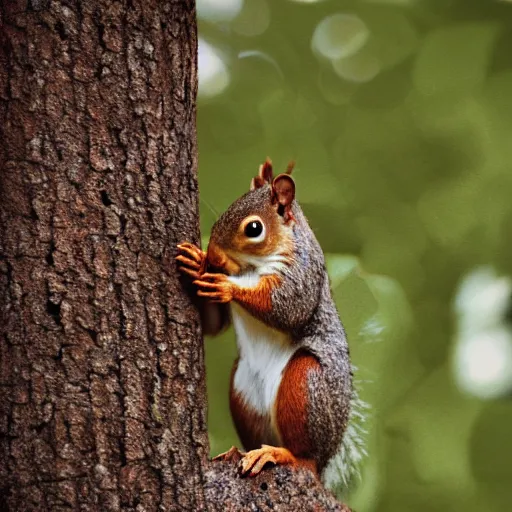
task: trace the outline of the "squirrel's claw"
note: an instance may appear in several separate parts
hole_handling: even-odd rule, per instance
[[[178,255],[175,259],[193,269],[197,269],[197,271],[200,267],[200,263],[196,261],[186,257],[182,255]]]
[[[186,274],[190,276],[194,279],[198,279],[202,276],[201,275],[199,272],[192,269],[190,269],[186,267],[181,267],[180,265],[179,270],[179,271]]]
[[[230,284],[225,274],[203,273],[200,280],[202,285],[206,288],[215,288],[223,284]]]
[[[193,244],[186,242],[177,245],[178,249],[187,256],[198,263],[201,264],[206,257],[206,253],[202,250]]]
[[[181,272],[189,275],[195,279],[199,279],[201,276],[201,270],[206,259],[206,253],[194,245],[186,242],[177,245],[178,250],[182,253],[175,258],[178,263],[178,268]]]
[[[232,285],[225,274],[218,274],[206,273],[199,276],[201,277],[193,282],[198,288],[197,295],[199,296],[208,298],[211,302],[224,303],[230,302],[233,298]]]
[[[249,451],[244,456],[239,465],[239,470],[242,476],[247,476],[251,477],[255,476],[261,472],[267,463],[278,464],[296,464],[297,460],[288,449],[281,447],[275,447],[267,445],[262,445],[262,448]]]
[[[188,242],[182,242],[184,243],[177,244],[178,249],[179,249],[190,254],[191,255],[195,255],[197,260],[201,260],[206,255],[205,252],[200,249],[200,248],[193,244]]]
[[[260,473],[264,467],[267,463],[276,464],[275,458],[269,453],[264,453],[257,458],[255,462],[250,459],[243,459],[241,473],[246,476],[253,477]]]

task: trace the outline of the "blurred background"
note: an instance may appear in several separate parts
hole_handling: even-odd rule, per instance
[[[512,502],[512,165],[512,1],[501,0],[197,0],[199,27],[199,96],[198,105],[199,179],[201,190],[201,226],[205,245],[215,217],[246,191],[262,160],[271,156],[276,170],[284,170],[289,159],[296,159],[297,196],[325,252],[335,298],[347,332],[362,394],[372,408],[367,422],[369,455],[353,483],[342,495],[357,511],[510,511]],[[220,338],[206,340],[211,451],[217,454],[238,443],[228,408],[228,382],[236,351],[232,329]]]

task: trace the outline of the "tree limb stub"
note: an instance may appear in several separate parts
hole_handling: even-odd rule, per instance
[[[227,462],[213,462],[206,472],[205,495],[206,500],[214,510],[230,512],[241,511],[276,511],[313,512],[329,511],[338,512],[351,512],[349,508],[339,503],[329,491],[325,489],[322,485],[310,471],[305,469],[292,470],[286,466],[282,466],[266,469],[255,477],[241,478],[238,472],[238,460]]]

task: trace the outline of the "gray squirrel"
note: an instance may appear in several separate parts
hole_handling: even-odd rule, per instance
[[[254,477],[268,463],[307,467],[325,481],[327,464],[337,459],[339,479],[345,482],[364,450],[360,438],[361,429],[348,424],[354,413],[353,406],[360,402],[353,387],[353,378],[346,336],[332,297],[323,253],[295,197],[295,183],[290,175],[293,165],[274,178],[271,161],[267,159],[251,183],[251,190],[235,201],[213,226],[207,252],[189,243],[179,243],[177,260],[181,271],[192,277],[197,294],[206,303],[202,313],[203,330],[208,334],[218,333],[231,318],[235,331],[239,356],[232,369],[230,389],[230,409],[239,438],[247,451],[240,461],[240,474]],[[231,459],[238,450],[234,447],[213,459]]]

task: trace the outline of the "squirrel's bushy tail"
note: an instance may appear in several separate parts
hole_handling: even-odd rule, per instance
[[[354,477],[359,478],[361,462],[367,456],[366,443],[366,438],[367,430],[365,424],[368,418],[370,406],[359,397],[357,382],[354,386],[351,399],[351,409],[348,424],[338,451],[334,457],[330,460],[323,473],[322,478],[325,485],[332,490],[347,489]],[[357,368],[353,368],[354,372]]]

